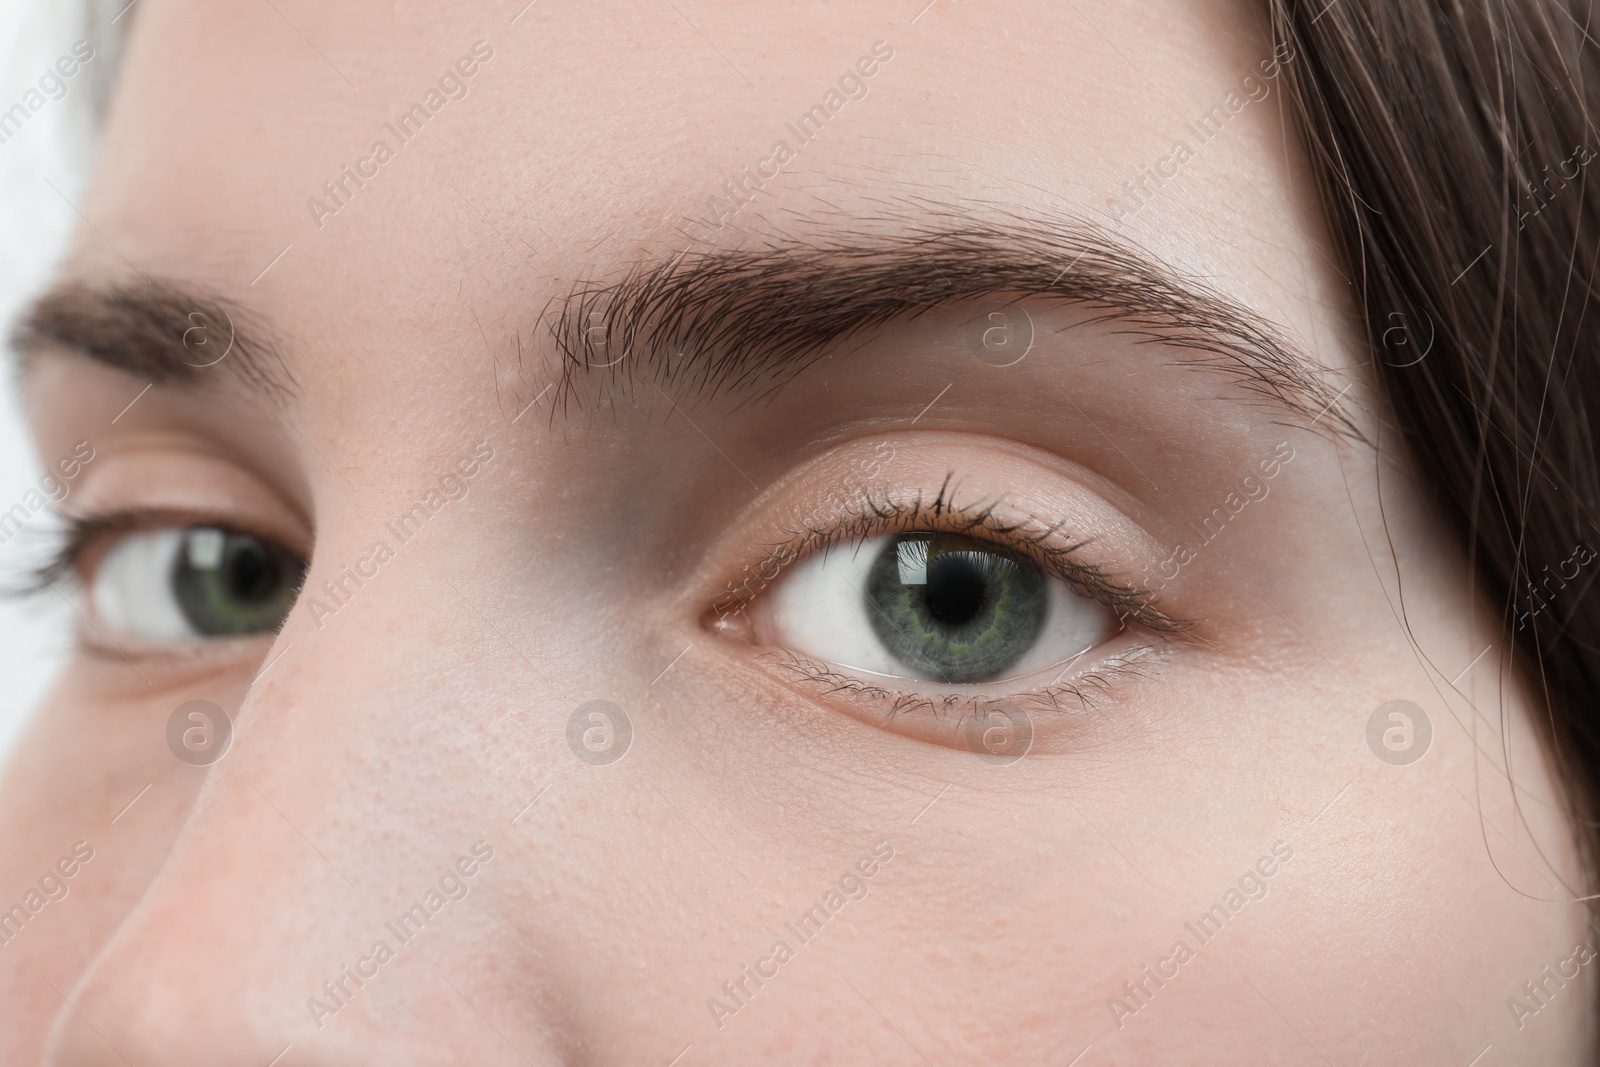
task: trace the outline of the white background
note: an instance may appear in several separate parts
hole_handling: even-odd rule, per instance
[[[0,147],[0,327],[8,334],[18,312],[48,279],[77,220],[72,204],[81,204],[90,152],[91,92],[89,80],[80,75],[70,80],[66,97],[48,102]],[[38,598],[0,600],[0,759],[8,753],[71,642],[71,609],[53,592]],[[84,7],[64,0],[0,0],[0,111],[10,107],[60,55],[69,52],[74,41],[87,36]],[[0,512],[19,502],[25,490],[37,486],[42,470],[27,436],[16,387],[14,363],[8,354],[0,371]],[[0,582],[15,587],[51,541],[46,533],[59,525],[43,514],[30,521],[25,533],[0,546]]]

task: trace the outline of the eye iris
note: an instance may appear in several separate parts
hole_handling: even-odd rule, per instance
[[[186,531],[173,567],[172,582],[177,602],[188,623],[201,635],[224,636],[276,631],[292,605],[301,570],[300,563],[284,551],[252,537],[211,528],[198,528]]]
[[[947,535],[909,534],[891,540],[871,566],[863,594],[874,631],[891,654],[925,678],[953,683],[973,683],[993,678],[1018,662],[1038,639],[1045,626],[1048,604],[1047,579],[1035,568],[973,539]]]

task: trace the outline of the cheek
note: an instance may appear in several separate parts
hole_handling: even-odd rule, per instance
[[[9,1006],[11,1024],[0,1028],[0,1061],[38,1063],[49,1022],[60,1011],[60,997],[37,978],[46,972],[72,983],[85,969],[157,875],[203,778],[173,758],[162,739],[167,719],[175,705],[191,698],[237,699],[243,683],[190,692],[168,689],[150,697],[143,681],[129,686],[127,670],[80,658],[69,662],[61,679],[40,706],[13,754],[18,763],[31,769],[25,776],[9,776],[0,792],[0,876],[6,886],[37,885],[41,874],[82,839],[95,851],[54,894],[62,899],[52,901],[9,943],[0,948],[0,996]],[[46,805],[19,802],[28,793],[50,797]],[[22,897],[14,890],[0,905],[7,908]]]

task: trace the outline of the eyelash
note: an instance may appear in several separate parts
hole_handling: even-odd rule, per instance
[[[44,592],[65,582],[76,582],[81,572],[81,563],[90,551],[115,535],[177,527],[207,526],[276,543],[274,539],[235,525],[206,518],[195,513],[145,509],[132,509],[95,516],[65,518],[62,529],[50,533],[53,544],[45,561],[25,572],[22,586],[8,591],[11,595],[26,597]]]
[[[847,519],[805,527],[778,545],[746,572],[755,576],[761,588],[771,585],[784,568],[815,554],[824,554],[842,546],[857,548],[877,536],[925,530],[956,534],[988,542],[994,549],[1016,555],[1069,585],[1076,593],[1111,608],[1123,623],[1130,619],[1158,633],[1177,634],[1193,628],[1195,623],[1171,616],[1155,606],[1151,593],[1114,581],[1099,565],[1084,563],[1073,557],[1092,542],[1087,539],[1066,546],[1052,543],[1065,521],[1047,524],[1034,515],[1013,524],[995,516],[996,503],[956,505],[952,499],[954,473],[947,476],[934,500],[926,503],[920,490],[910,499],[864,493],[860,512]],[[740,610],[749,602],[730,581],[728,590],[711,605],[719,618]],[[770,579],[759,577],[769,564],[777,568]]]
[[[933,501],[926,502],[921,490],[911,499],[864,494],[861,511],[847,519],[803,528],[778,545],[747,571],[759,576],[769,564],[775,567],[773,577],[759,581],[762,588],[773,583],[782,569],[811,555],[845,547],[858,548],[873,537],[929,529],[972,537],[1032,563],[1081,594],[1114,610],[1124,627],[1129,619],[1158,634],[1175,635],[1191,630],[1196,623],[1174,617],[1154,606],[1151,593],[1109,579],[1102,568],[1073,558],[1090,543],[1089,539],[1062,546],[1051,542],[1064,523],[1045,524],[1034,515],[1013,524],[995,516],[995,504],[956,505],[951,497],[954,475],[948,475]],[[31,596],[77,578],[84,555],[107,537],[147,529],[203,523],[197,516],[131,509],[106,515],[67,518],[64,528],[49,535],[57,541],[45,562],[27,571],[22,587],[8,591],[13,595]],[[972,711],[993,698],[947,694],[937,699],[887,690],[787,650],[774,650],[766,656],[830,693],[848,691],[875,698],[893,698],[889,718],[917,710],[947,710],[967,701]],[[1156,651],[1151,645],[1131,647],[1073,683],[1053,684],[1028,696],[1057,711],[1063,696],[1072,697],[1087,709],[1093,692],[1105,692],[1115,678],[1141,674],[1140,663]],[[750,601],[729,583],[729,591],[712,605],[719,619],[740,612]]]
[[[33,596],[78,579],[81,559],[97,544],[111,535],[132,532],[149,526],[150,513],[127,511],[98,516],[65,518],[63,527],[46,533],[51,543],[44,561],[28,568],[23,574],[21,584],[6,589],[7,595],[17,597]]]
[[[957,709],[964,714],[975,714],[979,709],[1024,701],[1038,710],[1063,711],[1067,700],[1075,701],[1082,711],[1094,710],[1096,695],[1108,693],[1119,678],[1144,676],[1143,662],[1158,653],[1157,646],[1146,644],[1132,647],[1103,662],[1095,669],[1070,682],[1051,684],[1041,689],[1003,697],[973,694],[910,694],[881,687],[854,676],[843,674],[822,663],[786,650],[772,650],[762,656],[780,669],[795,673],[804,683],[817,686],[824,695],[847,692],[889,703],[886,717],[890,720],[916,713],[932,713],[938,716]]]
[[[874,537],[928,529],[971,537],[1033,564],[1082,595],[1115,611],[1124,628],[1129,619],[1156,633],[1173,637],[1196,627],[1194,622],[1175,617],[1154,606],[1152,593],[1115,581],[1099,566],[1074,558],[1091,540],[1062,545],[1054,542],[1065,522],[1046,523],[1034,515],[1015,523],[996,516],[996,502],[958,505],[953,500],[955,477],[952,471],[930,503],[921,491],[909,498],[888,494],[876,497],[866,490],[855,516],[801,528],[744,572],[757,580],[757,593],[774,583],[783,569],[808,557],[843,547],[859,547]],[[947,694],[937,697],[909,694],[886,689],[788,650],[771,650],[762,657],[831,693],[848,692],[891,701],[889,719],[914,711],[930,710],[939,713],[965,704],[970,712],[997,699],[981,695]],[[1142,674],[1142,662],[1157,652],[1156,645],[1146,644],[1126,649],[1075,681],[1005,698],[1024,697],[1052,710],[1060,710],[1063,697],[1071,697],[1088,710],[1096,693],[1105,693],[1116,678]],[[750,604],[748,577],[740,590],[734,584],[711,605],[718,623]]]

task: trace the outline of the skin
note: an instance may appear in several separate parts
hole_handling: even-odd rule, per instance
[[[142,274],[213,290],[267,325],[298,389],[278,406],[231,375],[140,391],[149,380],[54,348],[30,360],[29,413],[45,460],[94,444],[64,508],[80,517],[136,505],[249,530],[311,558],[307,591],[279,634],[172,649],[86,632],[0,783],[0,891],[13,902],[79,840],[95,855],[0,954],[4,1062],[282,1064],[1178,1062],[1396,1063],[1579,1063],[1591,1044],[1589,966],[1519,1026],[1506,1001],[1591,934],[1574,896],[1586,884],[1525,693],[1454,542],[1396,444],[1277,82],[1114,231],[1267,318],[1312,354],[1338,406],[1319,420],[1240,399],[1237,381],[1059,303],[1026,303],[1037,345],[1009,368],[973,358],[970,303],[877,326],[762,401],[671,399],[649,380],[583,375],[559,392],[560,357],[532,322],[579,279],[610,278],[685,247],[678,224],[880,39],[895,56],[717,241],[753,234],[809,241],[824,210],[880,233],[887,198],[1105,219],[1111,197],[1273,49],[1250,9],[1219,3],[1029,5],[775,8],[651,5],[453,5],[427,15],[377,4],[142,2],[68,278],[137,284]],[[829,691],[777,663],[785,635],[761,602],[714,626],[716,597],[827,497],[935,494],[952,471],[970,501],[1066,524],[1098,566],[1131,578],[1182,540],[1283,442],[1293,455],[1159,595],[1183,634],[1122,633],[1156,651],[1083,701],[1025,704],[1034,744],[1021,760],[986,760],[963,744],[963,717],[926,704],[892,717],[872,694]],[[320,229],[302,202],[477,40],[494,49],[469,88]],[[480,840],[494,857],[332,1016],[307,1005]],[[481,441],[493,448],[468,488],[331,614],[311,601]],[[209,768],[174,760],[164,733],[175,707],[212,700],[233,718],[232,748]],[[1378,759],[1365,733],[1375,708],[1397,698],[1417,703],[1433,727],[1427,754],[1407,766]],[[569,717],[597,698],[626,713],[632,743],[616,763],[580,761],[567,739]],[[879,847],[874,873],[806,944],[785,928]],[[1203,945],[1186,928],[1261,862],[1263,889]],[[1182,939],[1195,954],[1140,1006],[1122,990]],[[723,990],[783,939],[794,955],[742,1003]]]

